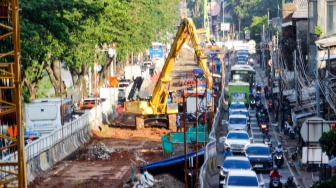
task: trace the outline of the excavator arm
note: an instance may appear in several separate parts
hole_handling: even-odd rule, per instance
[[[197,64],[203,69],[205,78],[207,79],[207,83],[208,89],[212,87],[212,78],[209,71],[207,64],[208,59],[204,52],[203,48],[200,47],[200,42],[197,33],[197,31],[192,20],[188,18],[184,18],[181,22],[179,29],[176,35],[170,51],[162,70],[161,74],[158,80],[154,89],[152,97],[150,103],[153,109],[153,113],[165,113],[165,112],[169,113],[169,109],[166,109],[167,105],[168,91],[166,90],[166,86],[170,81],[170,74],[174,63],[176,58],[181,50],[183,45],[189,36],[189,38],[195,51],[195,53],[197,60]]]
[[[150,101],[130,101],[126,102],[126,106],[125,110],[127,114],[127,112],[144,115],[174,114],[177,114],[178,112],[177,104],[168,104],[169,84],[171,80],[170,75],[176,58],[181,50],[182,46],[186,41],[189,38],[191,42],[194,49],[197,60],[197,64],[203,69],[205,77],[207,81],[207,87],[208,89],[212,88],[212,78],[209,70],[207,64],[208,59],[204,52],[203,48],[201,48],[196,29],[192,20],[188,18],[184,18],[181,22],[179,29],[176,35],[170,51],[163,67],[159,78],[152,93],[152,97]]]

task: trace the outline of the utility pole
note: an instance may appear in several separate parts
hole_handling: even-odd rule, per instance
[[[293,55],[294,72],[294,76],[295,92],[295,104],[297,107],[298,103],[298,86],[296,77],[298,76],[297,70],[296,57],[296,50],[294,50]]]
[[[265,64],[265,45],[264,47],[265,43],[265,35],[264,37],[265,31],[264,33],[265,29],[264,25],[263,24],[262,35],[262,66],[260,67],[265,68],[266,67]]]
[[[316,116],[319,117],[320,117],[320,99],[319,82],[318,84],[319,80],[319,69],[318,64],[316,61],[315,77],[315,82],[316,98]]]

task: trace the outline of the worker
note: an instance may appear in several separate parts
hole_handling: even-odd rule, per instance
[[[175,132],[182,132],[182,127],[180,121],[180,117],[178,114],[176,117],[176,123],[177,131]]]

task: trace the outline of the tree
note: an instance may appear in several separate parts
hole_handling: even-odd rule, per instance
[[[104,83],[108,79],[107,71],[111,65],[111,61],[107,57],[103,47],[114,42],[118,45],[117,52],[119,61],[126,59],[131,52],[137,53],[143,51],[149,47],[152,41],[156,41],[161,36],[173,30],[173,22],[177,17],[177,6],[179,1],[175,0],[170,1],[158,0],[139,0],[135,1],[125,0],[85,0],[79,1],[57,0],[56,1],[46,0],[34,1],[22,0],[20,4],[22,9],[22,13],[20,18],[22,51],[24,91],[28,91],[30,95],[24,94],[25,97],[31,100],[37,97],[37,85],[42,79],[46,71],[49,75],[51,83],[55,89],[57,96],[61,96],[61,91],[65,91],[65,86],[61,78],[59,70],[62,62],[63,68],[69,69],[75,84],[82,88],[84,97],[87,91],[84,78],[90,69],[92,70],[95,63],[101,64],[102,69],[98,72],[100,84]]]
[[[336,156],[336,147],[334,143],[334,142],[336,139],[336,131],[332,130],[331,130],[327,132],[323,132],[321,138],[319,139],[319,143],[324,153],[325,151],[327,155],[330,159],[332,156]]]
[[[334,142],[336,139],[336,131],[332,130],[331,130],[327,132],[323,132],[321,138],[319,139],[319,143],[321,147],[323,152],[326,152],[327,155],[330,159],[333,155],[334,158],[336,155],[336,147],[334,143]],[[315,183],[314,184],[311,188],[317,188],[332,187],[336,187],[336,174],[329,179],[324,181],[319,181]]]

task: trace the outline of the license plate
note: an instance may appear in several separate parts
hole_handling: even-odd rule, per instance
[[[261,164],[255,164],[254,167],[257,168],[262,168],[264,166]]]

